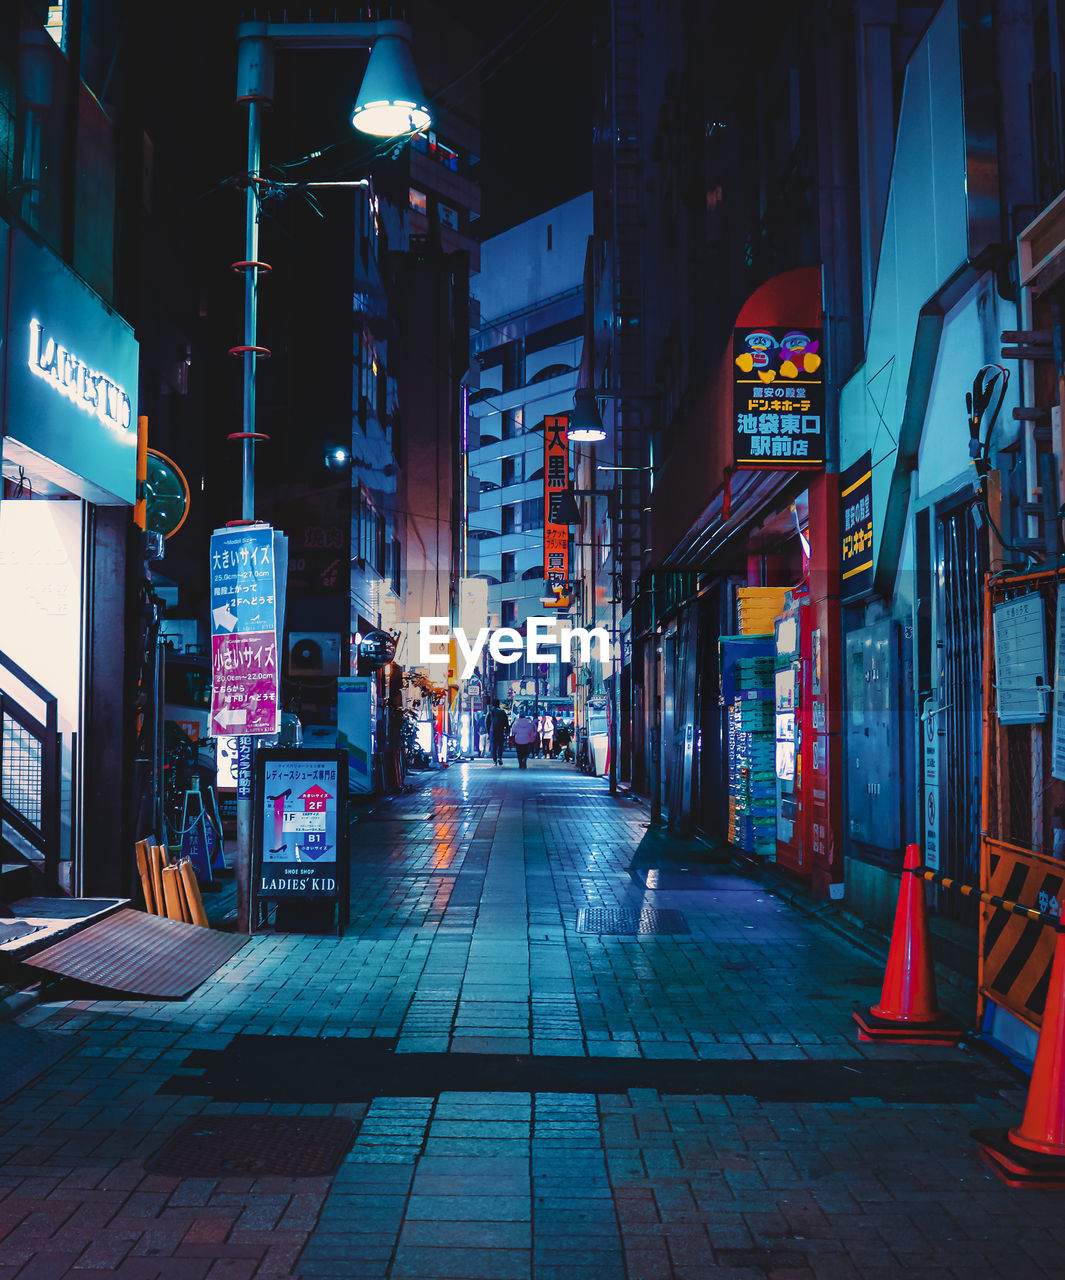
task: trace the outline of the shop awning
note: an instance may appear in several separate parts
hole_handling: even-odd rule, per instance
[[[746,572],[746,545],[736,537],[752,520],[761,515],[778,499],[791,498],[809,485],[809,474],[775,470],[736,471],[725,486],[716,493],[698,521],[662,561],[659,570],[669,572]]]

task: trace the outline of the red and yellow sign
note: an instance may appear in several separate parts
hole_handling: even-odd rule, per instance
[[[826,455],[824,419],[824,368],[820,353],[821,329],[790,329],[771,327],[734,330],[733,438],[734,464],[740,468],[823,468]]]
[[[556,521],[558,499],[569,487],[568,415],[551,415],[544,418],[544,483],[545,505],[544,532],[544,579],[554,588],[569,582],[569,526]]]

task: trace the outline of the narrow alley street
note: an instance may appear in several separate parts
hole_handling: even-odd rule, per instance
[[[0,1277],[15,1280],[111,1275],[136,1280],[214,1280],[285,1276],[421,1280],[643,1280],[720,1278],[1065,1276],[1065,1220],[1060,1193],[1008,1190],[982,1164],[970,1130],[1020,1119],[1026,1081],[984,1050],[858,1044],[851,1010],[878,997],[883,968],[874,958],[701,846],[647,831],[647,809],[560,764],[537,760],[520,773],[510,758],[502,769],[480,761],[435,774],[429,785],[366,814],[353,828],[352,922],[345,936],[259,935],[185,1002],[55,999],[0,1025]],[[313,1172],[332,1141],[335,1172]],[[190,1142],[167,1145],[180,1126]]]

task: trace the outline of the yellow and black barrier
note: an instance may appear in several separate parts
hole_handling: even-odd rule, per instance
[[[1061,931],[1065,929],[1059,916],[1033,908],[1025,907],[1013,901],[982,891],[976,886],[966,884],[923,867],[908,869],[911,874],[973,898],[983,903],[997,907],[1019,916],[1039,922]]]

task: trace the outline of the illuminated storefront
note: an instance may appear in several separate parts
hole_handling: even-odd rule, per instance
[[[42,872],[46,888],[76,893],[124,892],[121,876],[127,785],[127,738],[133,727],[127,712],[126,571],[131,507],[136,497],[138,346],[130,327],[60,260],[25,231],[0,225],[0,295],[5,305],[2,454],[4,493],[0,506],[0,684],[4,699],[3,811],[4,862],[21,855]]]

